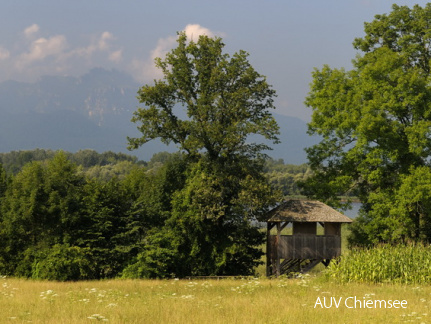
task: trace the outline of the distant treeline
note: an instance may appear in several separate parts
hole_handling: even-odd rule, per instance
[[[296,165],[288,164],[284,164],[284,161],[281,159],[276,160],[272,159],[268,159],[265,166],[264,170],[271,184],[276,188],[280,190],[284,196],[296,196],[301,195],[301,190],[298,185],[299,182],[304,180],[311,175],[311,170],[307,164]]]
[[[150,161],[143,161],[134,156],[122,153],[116,153],[109,151],[101,153],[86,148],[75,153],[68,152],[64,152],[65,156],[72,162],[79,166],[80,170],[88,176],[94,178],[107,181],[114,177],[118,177],[122,178],[133,169],[137,167],[144,167],[148,171],[154,170],[163,165],[175,153],[161,152],[153,155]],[[272,185],[280,190],[284,196],[296,196],[302,194],[297,183],[311,175],[311,171],[307,164],[296,165],[290,164],[285,164],[281,158],[277,160],[269,158],[266,163],[264,171]],[[41,149],[35,149],[33,150],[14,151],[6,153],[0,153],[0,161],[7,174],[16,174],[28,163],[35,161],[47,161],[53,158],[58,151]]]
[[[145,165],[145,161],[138,161],[137,157],[121,153],[115,153],[110,151],[102,153],[99,153],[93,150],[87,149],[85,150],[81,150],[75,153],[65,152],[64,153],[69,160],[74,163],[85,168],[88,168],[96,166],[103,166],[115,164],[122,162],[129,162],[135,164]],[[8,173],[17,174],[27,163],[35,161],[43,161],[52,159],[58,151],[41,149],[33,149],[35,150],[13,151],[6,153],[0,153],[0,162]]]

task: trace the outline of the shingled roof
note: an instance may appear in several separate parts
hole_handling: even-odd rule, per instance
[[[272,210],[268,214],[268,222],[323,222],[346,223],[351,223],[352,221],[350,218],[321,202],[309,200],[295,200],[291,199],[284,202]]]

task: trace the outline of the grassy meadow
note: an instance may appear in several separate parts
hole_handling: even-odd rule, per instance
[[[431,321],[431,286],[397,285],[341,284],[322,280],[322,277],[305,276],[300,279],[268,279],[176,280],[119,280],[68,282],[64,283],[58,282],[23,280],[4,277],[0,279],[0,323],[86,323],[99,322],[122,323],[326,323],[401,323],[405,322],[426,323]],[[323,302],[323,296],[328,300],[332,297],[345,299],[349,297],[356,297],[361,300],[375,299],[392,300],[407,300],[407,309],[358,308],[346,308],[342,301],[339,307],[323,308],[315,305],[318,298]]]
[[[343,241],[345,258],[351,260],[335,272],[323,273],[324,266],[320,265],[311,271],[310,275],[303,275],[299,278],[293,279],[284,278],[268,279],[264,277],[265,269],[264,264],[256,268],[258,278],[208,280],[204,279],[180,280],[111,280],[68,282],[39,281],[0,277],[0,323],[88,323],[99,322],[122,323],[296,323],[431,323],[431,285],[410,283],[372,283],[373,278],[364,277],[363,282],[345,280],[348,273],[371,273],[381,265],[386,265],[375,257],[383,253],[390,259],[403,259],[407,265],[409,260],[421,265],[430,251],[423,248],[417,249],[421,259],[412,259],[413,252],[407,253],[411,246],[406,250],[394,249],[390,251],[378,248],[370,252],[351,254]],[[366,308],[359,304],[353,307],[353,297],[363,303],[376,300],[407,300],[406,308],[384,308],[380,307]],[[358,268],[360,264],[367,265],[368,269]],[[333,299],[340,303],[337,308]],[[349,302],[346,306],[346,300],[350,296]]]

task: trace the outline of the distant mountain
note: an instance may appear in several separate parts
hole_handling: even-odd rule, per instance
[[[107,151],[130,153],[144,160],[149,160],[153,154],[162,151],[174,151],[176,147],[168,147],[157,141],[149,142],[139,149],[131,152],[127,151],[127,136],[139,136],[136,126],[130,120],[139,103],[136,97],[140,85],[127,74],[114,70],[110,71],[98,68],[80,77],[67,77],[47,76],[34,83],[7,81],[0,83],[0,152],[8,152],[14,150],[27,150],[36,148],[59,149],[74,152],[81,149],[93,149],[100,152]],[[309,137],[306,133],[306,123],[298,118],[274,114],[281,130],[280,138],[283,143],[273,146],[274,150],[267,153],[272,157],[284,159],[285,163],[299,164],[307,162],[303,148],[317,142],[316,138]]]

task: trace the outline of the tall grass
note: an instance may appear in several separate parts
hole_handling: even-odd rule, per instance
[[[398,323],[406,321],[418,323],[427,322],[431,317],[428,310],[431,306],[431,286],[377,285],[352,283],[346,284],[319,281],[319,279],[305,276],[298,279],[270,279],[232,280],[112,280],[106,281],[58,282],[23,280],[6,278],[0,279],[0,323],[92,323],[96,322],[119,323],[239,323]],[[344,306],[328,308],[316,307],[317,298],[345,298],[355,296],[360,300],[367,298],[389,300],[408,300],[407,309],[350,309]]]
[[[410,244],[408,245],[381,245],[376,247],[364,249],[351,249],[348,254],[341,257],[339,262],[333,262],[328,268],[325,276],[344,282],[390,283],[413,284],[431,284],[431,247],[420,244]]]

